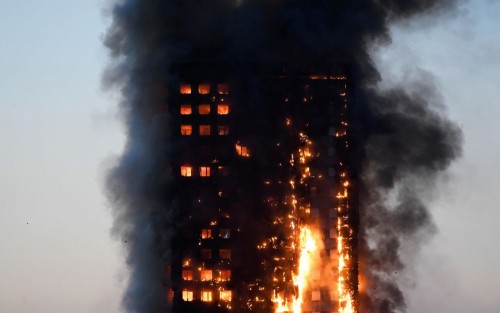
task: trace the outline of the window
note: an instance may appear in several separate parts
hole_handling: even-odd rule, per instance
[[[202,104],[198,106],[198,113],[201,115],[208,115],[210,112],[210,105],[208,104]]]
[[[311,217],[314,218],[319,218],[319,209],[317,208],[312,208],[310,214]]]
[[[190,270],[183,270],[182,273],[182,279],[186,281],[190,281],[193,280],[193,272]]]
[[[332,239],[336,238],[337,234],[337,230],[334,228],[330,228],[329,232],[330,236],[329,235],[330,239]]]
[[[229,249],[220,249],[219,254],[220,258],[223,259],[231,259],[231,250]]]
[[[185,290],[183,290],[182,293],[182,297],[184,301],[193,301],[193,291]]]
[[[180,114],[183,115],[188,115],[192,114],[192,108],[190,104],[183,104],[182,106],[181,104],[180,110]]]
[[[212,257],[212,250],[208,249],[202,249],[201,251],[201,255],[202,259],[211,259]]]
[[[211,281],[212,279],[212,270],[204,269],[202,270],[201,271],[201,281]]]
[[[199,128],[199,134],[202,136],[209,136],[211,132],[211,129],[210,125],[200,125]]]
[[[219,295],[220,301],[225,301],[230,302],[232,299],[232,292],[229,290],[221,290]]]
[[[218,171],[219,175],[224,176],[228,176],[230,171],[229,172],[229,167],[225,166],[218,166]]]
[[[218,104],[217,107],[217,114],[220,115],[228,115],[229,113],[229,105],[225,104]]]
[[[181,176],[187,177],[191,177],[192,175],[192,167],[190,166],[181,166]]]
[[[229,85],[227,84],[218,84],[217,87],[218,93],[222,95],[227,95],[229,92]]]
[[[211,302],[212,300],[212,291],[202,291],[201,296],[201,300],[204,302]]]
[[[230,281],[231,277],[231,270],[221,270],[220,273],[220,280],[223,281]]]
[[[225,239],[230,238],[230,229],[220,229],[219,235],[220,237]]]
[[[192,126],[190,125],[181,125],[180,130],[181,131],[181,135],[186,136],[188,136],[192,134]]]
[[[199,84],[198,89],[198,93],[201,94],[209,94],[210,92],[210,84],[206,84],[206,83],[204,84]]]
[[[236,143],[235,147],[238,154],[239,155],[243,157],[249,157],[250,155],[249,149],[245,146],[240,145],[239,141],[238,143]]]
[[[202,239],[207,239],[212,238],[212,236],[211,229],[202,229],[202,233],[201,235]]]
[[[223,136],[225,136],[229,134],[229,126],[225,125],[222,125],[218,126],[218,135]]]
[[[210,172],[211,168],[207,166],[201,166],[199,169],[199,173],[201,177],[209,177],[211,173]]]
[[[183,94],[190,94],[192,93],[191,89],[191,85],[189,84],[181,84],[180,87],[180,93]]]
[[[316,291],[312,291],[311,296],[311,300],[314,301],[320,301],[321,299],[321,294],[319,290],[314,290]]]
[[[330,208],[329,213],[329,217],[332,218],[336,218],[337,216],[337,209],[335,208]]]

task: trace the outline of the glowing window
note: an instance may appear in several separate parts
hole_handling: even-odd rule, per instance
[[[204,269],[201,272],[201,281],[211,281],[212,279],[212,270]]]
[[[183,290],[182,293],[182,297],[184,301],[193,301],[193,291]]]
[[[223,281],[230,281],[231,279],[231,270],[221,270],[220,273],[220,280]]]
[[[191,86],[190,84],[181,84],[180,87],[180,93],[183,94],[190,94],[192,93]]]
[[[229,93],[229,85],[227,84],[218,84],[217,86],[217,90],[219,94],[226,95]]]
[[[202,136],[209,136],[211,132],[211,126],[209,125],[200,125],[199,128],[199,134]]]
[[[201,296],[201,300],[204,302],[211,302],[212,300],[212,291],[202,291]]]
[[[220,115],[228,115],[229,113],[229,105],[225,104],[218,104],[217,107],[217,114]]]
[[[224,176],[228,176],[230,171],[229,172],[229,167],[225,166],[218,166],[218,171],[219,175]]]
[[[210,105],[208,104],[202,104],[198,106],[198,113],[201,115],[208,115],[210,112]]]
[[[225,125],[220,125],[222,126],[218,126],[218,135],[223,136],[225,136],[229,134],[229,126]]]
[[[212,238],[212,234],[211,229],[202,229],[202,235],[201,233],[202,239],[205,239]]]
[[[238,154],[239,155],[243,157],[250,157],[250,153],[248,148],[245,146],[243,146],[238,143],[236,143],[235,147]]]
[[[211,259],[212,257],[212,250],[208,249],[202,249],[201,251],[201,255],[202,259]]]
[[[172,302],[174,298],[174,293],[173,289],[169,289],[167,293],[167,303],[172,303]]]
[[[188,115],[192,114],[192,109],[191,105],[187,104],[183,104],[182,106],[181,104],[180,110],[180,114],[183,115]]]
[[[219,254],[220,258],[223,259],[231,259],[231,250],[229,249],[220,249]]]
[[[321,299],[321,294],[319,290],[315,290],[317,291],[312,291],[311,296],[311,300],[314,301],[320,301]]]
[[[211,168],[207,166],[203,166],[199,168],[199,173],[201,177],[208,177],[212,174],[210,173]]]
[[[210,84],[199,84],[198,89],[198,93],[201,94],[209,94],[210,92]]]
[[[220,301],[225,301],[230,302],[232,299],[232,292],[229,290],[221,290],[219,295]]]
[[[222,238],[226,239],[230,238],[230,229],[220,229],[219,236]]]
[[[191,177],[192,175],[192,167],[190,166],[181,166],[181,176],[187,177]]]
[[[192,125],[181,125],[180,129],[181,133],[181,135],[186,136],[188,136],[192,134]]]
[[[186,281],[190,281],[193,280],[193,272],[190,270],[183,270],[182,273],[182,279]]]

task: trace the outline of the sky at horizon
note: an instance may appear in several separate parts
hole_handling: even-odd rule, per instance
[[[104,10],[106,1],[93,0],[81,3],[60,0],[0,2],[0,164],[0,312],[17,313],[35,312],[44,313],[112,313],[125,312],[120,307],[121,295],[126,283],[126,270],[120,244],[110,237],[112,219],[103,190],[104,170],[120,152],[124,143],[124,130],[119,119],[116,93],[102,91],[100,77],[107,63],[107,54],[101,40],[110,21]],[[392,44],[374,50],[374,56],[382,74],[384,87],[403,83],[408,89],[416,79],[431,79],[440,91],[449,116],[460,125],[464,133],[464,154],[440,180],[431,202],[432,212],[439,230],[436,236],[425,246],[417,259],[412,260],[412,276],[417,278],[416,284],[402,276],[402,281],[408,294],[409,313],[439,312],[444,313],[500,313],[500,250],[496,241],[500,236],[500,191],[500,108],[498,104],[500,71],[500,0],[470,0],[450,15],[436,19],[417,20],[394,27]]]

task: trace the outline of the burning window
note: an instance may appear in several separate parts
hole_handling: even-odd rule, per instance
[[[316,291],[312,291],[311,296],[311,300],[314,301],[320,301],[321,299],[321,294],[319,290],[314,290]]]
[[[229,249],[220,249],[219,254],[220,258],[223,259],[231,259],[231,250]]]
[[[192,134],[192,125],[181,125],[180,129],[181,133],[181,135],[186,136],[188,136]]]
[[[212,258],[212,250],[208,249],[201,249],[201,255],[202,259],[203,259],[207,260]]]
[[[185,166],[181,166],[181,176],[187,177],[191,177],[192,175],[192,168],[191,166],[183,165]]]
[[[212,279],[212,270],[204,269],[202,270],[201,271],[201,281],[211,281]]]
[[[225,125],[222,125],[218,126],[218,135],[223,136],[225,136],[229,134],[229,126]]]
[[[181,104],[180,110],[180,114],[183,115],[188,115],[192,114],[192,108],[190,104],[183,104],[182,106]]]
[[[212,291],[202,291],[201,296],[201,300],[204,302],[211,302],[212,300]]]
[[[201,94],[209,94],[210,92],[210,84],[199,84],[198,89],[198,93]]]
[[[219,94],[224,95],[230,94],[229,93],[229,85],[227,84],[218,84],[217,86],[217,90]]]
[[[230,302],[232,299],[232,292],[229,290],[221,290],[219,295],[220,301],[225,301]]]
[[[229,172],[229,167],[225,166],[218,166],[218,171],[219,175],[224,176],[228,176],[230,171]]]
[[[220,280],[223,281],[230,281],[231,279],[231,270],[221,270],[220,273]]]
[[[202,229],[202,231],[201,235],[202,239],[207,239],[212,238],[212,234],[211,229]]]
[[[180,93],[183,94],[190,94],[192,93],[191,86],[190,84],[181,84],[180,87]]]
[[[236,143],[235,147],[238,154],[239,155],[243,157],[250,157],[250,153],[248,148],[247,147],[242,145],[238,142],[239,143]]]
[[[206,115],[210,114],[210,105],[208,104],[202,104],[198,106],[198,113],[201,115]]]
[[[193,272],[190,270],[183,270],[182,273],[182,279],[186,281],[190,281],[193,280]]]
[[[183,290],[182,293],[182,297],[184,301],[193,301],[193,291],[185,290]]]
[[[210,171],[211,173],[211,168],[207,166],[201,166],[199,169],[199,175],[202,177],[208,177],[211,175]]]
[[[225,104],[218,104],[217,107],[217,114],[220,115],[228,115],[229,113],[229,105]]]
[[[211,129],[210,125],[200,125],[199,128],[199,134],[202,136],[209,136],[211,132]]]
[[[220,229],[219,236],[222,238],[226,239],[230,238],[230,229]]]

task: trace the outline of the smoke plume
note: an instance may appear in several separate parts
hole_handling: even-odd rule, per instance
[[[168,126],[172,118],[165,106],[169,83],[176,79],[170,71],[177,63],[194,62],[223,63],[242,73],[248,73],[252,64],[287,64],[310,63],[319,64],[323,61],[339,61],[350,65],[353,87],[352,104],[355,152],[352,156],[353,171],[359,186],[360,234],[359,243],[360,273],[366,284],[360,295],[360,311],[364,313],[405,312],[405,298],[397,282],[397,273],[405,269],[400,247],[411,244],[418,247],[420,241],[435,230],[431,216],[422,197],[427,190],[435,187],[435,179],[460,153],[461,134],[458,128],[444,116],[434,87],[423,84],[412,91],[397,89],[379,91],[375,87],[380,78],[368,51],[372,46],[391,42],[388,27],[394,22],[424,14],[445,12],[454,6],[453,0],[231,0],[117,0],[112,9],[113,21],[104,41],[111,54],[111,62],[103,77],[106,86],[119,88],[122,96],[120,106],[126,125],[127,143],[123,154],[108,176],[107,189],[115,218],[113,232],[126,246],[130,277],[123,303],[128,312],[166,312],[165,285],[169,284],[161,273],[164,264],[175,258],[173,239],[180,228],[179,207],[171,195],[180,192],[170,185],[169,156],[176,153],[176,144],[169,140]],[[249,122],[259,116],[249,103]],[[254,212],[257,226],[266,218]],[[244,78],[247,84],[256,88],[250,78]],[[245,99],[259,97],[247,93]],[[256,141],[266,133],[255,134]],[[248,126],[249,131],[259,131]]]

